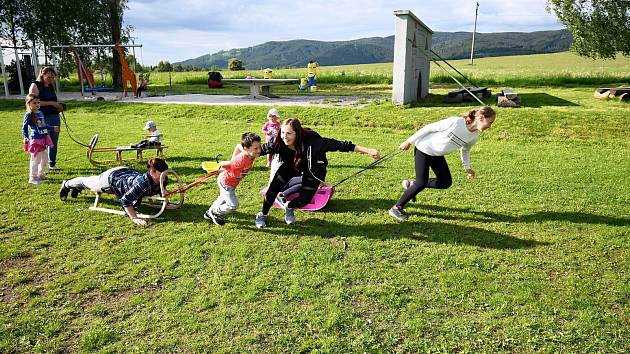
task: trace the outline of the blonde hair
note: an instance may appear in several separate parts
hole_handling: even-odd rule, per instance
[[[496,113],[491,107],[487,106],[482,106],[480,107],[469,111],[463,115],[467,124],[468,124],[472,123],[475,119],[475,117],[478,112],[482,114],[484,117],[489,118],[496,118]]]
[[[41,68],[39,74],[37,78],[37,81],[43,82],[43,77],[45,74],[50,72],[51,73],[55,76],[57,76],[56,72],[55,71],[52,67],[46,66]]]

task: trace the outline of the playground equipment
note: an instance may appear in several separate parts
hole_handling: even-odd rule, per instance
[[[605,99],[614,98],[618,97],[620,101],[625,102],[630,102],[630,87],[618,87],[616,88],[599,88],[594,92],[593,97],[599,99]]]
[[[94,76],[92,72],[85,64],[81,59],[75,48],[70,45],[69,49],[72,54],[76,64],[77,68],[77,73],[81,89],[82,96],[86,92],[92,92],[93,95],[96,92],[110,92],[115,89],[112,87],[98,87],[95,85]],[[87,81],[88,87],[84,87],[84,81]]]
[[[18,76],[20,95],[24,96],[25,93],[24,88],[24,79],[22,75],[22,70],[19,55],[22,54],[27,66],[31,64],[30,62],[31,58],[33,61],[32,65],[34,77],[39,70],[39,66],[37,58],[37,55],[34,44],[31,48],[31,53],[26,54],[17,52],[20,49],[28,49],[28,47],[20,46],[0,46],[0,66],[2,73],[4,88],[5,96],[7,97],[10,95],[8,83],[9,83],[7,76],[6,71],[3,52],[4,49],[13,49],[15,56],[16,67]]]
[[[379,159],[374,161],[360,170],[342,179],[331,185],[331,184],[322,183],[309,203],[302,207],[295,209],[306,211],[318,211],[325,207],[334,194],[336,187],[348,180],[386,161],[391,159],[405,150],[394,150],[384,155]],[[286,196],[286,200],[290,201],[298,197],[300,193],[294,193]],[[276,198],[273,205],[276,208],[284,208]],[[264,197],[267,191],[266,187],[259,192]]]
[[[461,90],[452,91],[448,93],[447,97],[445,97],[444,101],[450,103],[477,100],[482,105],[486,104],[480,99],[491,96],[491,90],[486,87],[480,87],[474,83],[444,59],[432,50],[429,51],[435,56],[431,60],[461,87]],[[467,88],[445,68],[438,62],[438,60],[442,61],[458,74],[473,87]]]
[[[81,92],[83,96],[86,92],[113,91],[113,88],[103,87],[96,87],[92,73],[82,61],[76,52],[76,48],[88,48],[92,49],[107,48],[111,48],[117,51],[121,66],[124,92],[125,98],[127,95],[127,87],[129,83],[133,90],[135,96],[137,92],[137,82],[135,72],[129,66],[126,61],[122,48],[132,48],[135,62],[135,47],[142,48],[142,44],[123,45],[119,43],[115,44],[102,44],[94,45],[90,44],[84,45],[60,45],[50,46],[53,50],[57,49],[61,50],[68,49],[72,52],[74,59],[77,64],[77,70],[81,87]],[[57,72],[57,58],[53,51],[52,58],[53,67]],[[60,81],[56,79],[56,89],[57,93],[61,93]],[[84,87],[84,81],[88,81],[88,88]]]
[[[222,84],[223,77],[220,72],[216,71],[212,71],[208,72],[208,87],[211,88],[223,88],[223,82]]]
[[[184,186],[180,177],[174,170],[168,169],[160,174],[160,196],[156,196],[146,197],[142,205],[150,207],[158,210],[155,214],[150,214],[138,213],[137,217],[144,219],[150,219],[157,218],[162,215],[164,211],[178,209],[183,205],[186,191],[201,184],[220,173],[218,164],[219,154],[216,163],[212,162],[208,163],[206,161],[206,166],[209,170],[208,174]],[[100,199],[103,193],[96,193],[94,204],[88,209],[96,211],[119,215],[126,215],[123,210],[99,207]],[[177,188],[169,191],[166,187],[166,181],[175,180]],[[209,168],[214,165],[214,169]],[[173,177],[170,180],[168,176]]]

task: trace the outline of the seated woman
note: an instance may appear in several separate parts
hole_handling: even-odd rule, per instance
[[[321,183],[325,183],[328,161],[325,153],[334,151],[347,152],[356,152],[370,155],[374,159],[380,159],[379,152],[375,149],[356,145],[349,141],[341,141],[323,137],[313,130],[302,127],[300,121],[295,118],[289,118],[282,123],[279,137],[263,145],[261,155],[272,154],[277,154],[283,163],[273,177],[266,192],[261,211],[256,215],[255,225],[260,228],[266,227],[267,215],[279,192],[286,192],[288,184],[293,177],[301,177],[301,181],[293,180],[300,183],[293,184],[299,196],[283,205],[285,212],[285,222],[292,225],[295,221],[294,208],[301,208],[311,201]]]
[[[152,158],[147,161],[147,173],[141,173],[132,169],[123,166],[109,169],[99,175],[84,177],[76,177],[70,180],[66,180],[62,181],[59,193],[61,200],[65,201],[70,191],[72,197],[75,199],[82,189],[89,189],[96,193],[109,192],[113,192],[119,200],[122,207],[133,222],[138,225],[146,225],[146,221],[137,216],[136,210],[140,205],[143,197],[159,194],[161,190],[159,183],[161,173],[168,169],[168,165],[163,159],[157,158]]]

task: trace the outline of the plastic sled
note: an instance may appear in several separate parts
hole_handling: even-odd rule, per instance
[[[208,173],[214,172],[220,169],[218,162],[212,161],[203,161],[201,165],[202,169]]]
[[[320,210],[325,207],[335,192],[335,188],[332,186],[323,186],[319,187],[309,204],[302,207],[295,209],[306,211],[316,211]],[[293,193],[287,197],[288,200],[292,200],[298,197],[298,193]],[[267,191],[266,187],[260,191],[260,194],[264,196]],[[282,207],[276,202],[278,201],[274,201],[273,207],[278,208]]]

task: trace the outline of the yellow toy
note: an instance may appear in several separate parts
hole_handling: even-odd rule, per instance
[[[272,70],[269,68],[265,68],[263,72],[263,78],[266,79],[271,79],[272,77]]]
[[[317,81],[318,63],[312,60],[309,62],[307,66],[308,72],[307,71],[308,86],[310,91],[312,92],[317,90],[316,85],[317,87]],[[315,87],[315,90],[312,89],[312,87]]]

